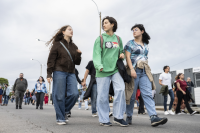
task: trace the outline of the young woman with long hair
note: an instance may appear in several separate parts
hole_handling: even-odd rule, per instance
[[[183,98],[184,100],[184,102],[189,113],[192,115],[196,114],[197,112],[192,110],[189,104],[189,102],[187,98],[187,94],[186,91],[187,87],[187,83],[184,79],[184,75],[183,73],[179,73],[176,77],[175,80],[176,78],[177,91],[178,103],[176,109],[176,114],[181,114],[180,112],[180,108],[182,100]]]
[[[47,79],[49,83],[53,80],[53,92],[52,92],[54,107],[56,112],[56,116],[57,124],[62,125],[66,124],[68,121],[67,113],[70,111],[75,104],[77,99],[78,99],[78,95],[77,82],[75,74],[75,65],[80,65],[81,59],[81,52],[76,45],[72,42],[73,31],[72,27],[68,25],[61,27],[57,32],[52,38],[52,39],[45,44],[48,46],[51,44],[51,48],[48,59],[47,64]],[[67,91],[67,97],[64,96]],[[53,74],[53,79],[52,76],[52,72]]]
[[[132,124],[132,118],[134,105],[136,92],[138,87],[139,86],[141,94],[142,97],[146,108],[150,117],[152,126],[157,126],[161,124],[165,124],[167,122],[167,118],[159,118],[157,115],[155,108],[155,103],[152,96],[152,84],[147,74],[150,73],[150,68],[148,64],[148,54],[149,50],[148,46],[150,38],[142,24],[135,24],[131,29],[132,32],[133,30],[133,35],[134,39],[130,40],[124,47],[125,51],[126,59],[129,69],[130,69],[132,78],[134,78],[134,91],[131,98],[130,105],[127,105],[126,108],[127,117],[126,122],[130,124]],[[148,69],[148,73],[146,73],[147,71]]]
[[[128,126],[128,124],[123,119],[123,115],[125,112],[126,105],[125,96],[125,85],[123,80],[119,72],[118,71],[117,65],[117,61],[120,57],[120,59],[124,59],[123,48],[123,44],[121,38],[115,35],[114,32],[116,32],[117,28],[117,21],[112,17],[107,16],[102,20],[102,24],[103,30],[107,33],[103,33],[102,36],[98,37],[95,42],[93,50],[93,60],[94,66],[96,70],[97,93],[97,107],[99,118],[100,125],[105,126],[111,126],[112,124],[110,123],[109,114],[109,98],[108,100],[109,93],[110,81],[112,81],[114,90],[114,97],[113,110],[114,120],[113,122],[120,125],[121,126]]]
[[[47,90],[44,78],[41,76],[40,76],[35,85],[35,94],[37,99],[36,104],[36,109],[38,109],[39,105],[41,110],[43,109],[43,107],[44,95],[47,94]]]

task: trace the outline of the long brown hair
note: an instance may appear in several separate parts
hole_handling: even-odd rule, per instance
[[[180,76],[184,73],[180,73],[175,77],[175,81],[176,80],[180,79]]]
[[[52,48],[53,44],[55,41],[59,41],[63,39],[64,37],[62,32],[65,31],[68,27],[72,27],[70,25],[66,25],[57,30],[57,33],[49,40],[51,41],[46,42],[46,46],[49,46],[50,44],[50,50]],[[70,42],[72,42],[72,38],[71,37]]]

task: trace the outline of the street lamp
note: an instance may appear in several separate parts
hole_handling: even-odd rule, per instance
[[[101,34],[101,11],[100,13],[97,5],[94,0],[92,0],[95,4],[97,8],[98,13],[100,18],[100,36]]]
[[[45,41],[40,39],[36,39],[36,41],[38,41],[47,42]]]
[[[42,76],[42,66],[46,66],[43,64],[42,64],[37,60],[31,58],[31,60],[33,60],[37,61],[40,65],[41,67],[40,76]]]

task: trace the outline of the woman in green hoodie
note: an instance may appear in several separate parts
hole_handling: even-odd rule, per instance
[[[114,97],[113,110],[114,120],[113,122],[120,125],[121,126],[125,126],[129,125],[123,120],[123,115],[125,112],[126,107],[125,96],[125,85],[123,80],[121,76],[118,71],[117,65],[117,61],[120,57],[120,59],[124,59],[123,48],[122,39],[117,36],[113,33],[117,31],[117,21],[112,17],[106,16],[102,21],[103,30],[106,32],[96,39],[93,50],[93,62],[96,70],[97,92],[98,93],[97,98],[97,107],[99,118],[100,125],[105,126],[111,126],[112,124],[110,123],[109,114],[109,101],[108,97],[109,93],[110,81],[112,81],[114,90]],[[103,42],[102,44],[101,46],[101,41]]]

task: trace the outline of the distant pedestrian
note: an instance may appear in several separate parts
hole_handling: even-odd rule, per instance
[[[192,92],[192,87],[194,87],[194,84],[191,80],[189,76],[187,79],[187,88],[190,93]]]
[[[81,109],[82,102],[84,101],[85,103],[85,110],[89,110],[88,105],[88,99],[86,99],[84,100],[83,98],[87,88],[87,85],[83,86],[80,84],[79,86],[79,90],[81,95],[79,95],[79,107],[77,108]],[[85,79],[82,79],[82,83],[84,80]]]
[[[27,88],[25,95],[25,105],[29,104],[27,105],[29,105],[30,99],[30,93],[28,89]]]
[[[2,86],[0,86],[0,105],[2,105],[2,99],[3,91]]]
[[[187,96],[187,90],[186,92],[187,86],[187,84],[185,80],[184,79],[184,74],[180,73],[176,76],[177,93],[178,101],[178,103],[176,109],[176,114],[179,114],[177,115],[181,114],[180,112],[180,108],[182,100],[183,98],[184,100],[184,102],[188,111],[191,115],[193,115],[197,113],[197,111],[193,111],[190,106],[189,103]]]
[[[10,88],[8,88],[8,84],[5,84],[4,92],[3,93],[4,101],[3,106],[7,106],[8,104],[10,91]]]
[[[19,109],[22,109],[22,105],[24,93],[26,90],[28,86],[27,80],[24,78],[23,79],[24,74],[22,73],[20,73],[20,78],[17,78],[14,84],[13,88],[13,92],[15,92],[16,100],[16,108],[17,110],[19,106]]]
[[[44,101],[45,101],[45,105],[48,105],[48,101],[49,97],[48,94],[45,94]]]
[[[172,77],[171,79],[171,74],[169,73],[170,71],[170,67],[168,66],[164,66],[163,71],[165,71],[161,74],[160,75],[159,79],[159,83],[162,87],[163,88],[167,87],[168,89],[166,95],[162,95],[164,96],[164,115],[169,115],[167,114],[175,115],[175,113],[171,110],[173,105],[174,99],[174,94],[172,88],[171,84],[172,85],[171,81]],[[169,109],[167,112],[167,104],[168,94],[170,95],[171,99],[169,107]]]
[[[43,109],[43,107],[44,96],[47,92],[47,90],[44,78],[41,76],[40,75],[39,79],[38,79],[36,84],[35,85],[35,92],[37,100],[36,105],[36,109],[38,109],[39,105],[41,110]]]

